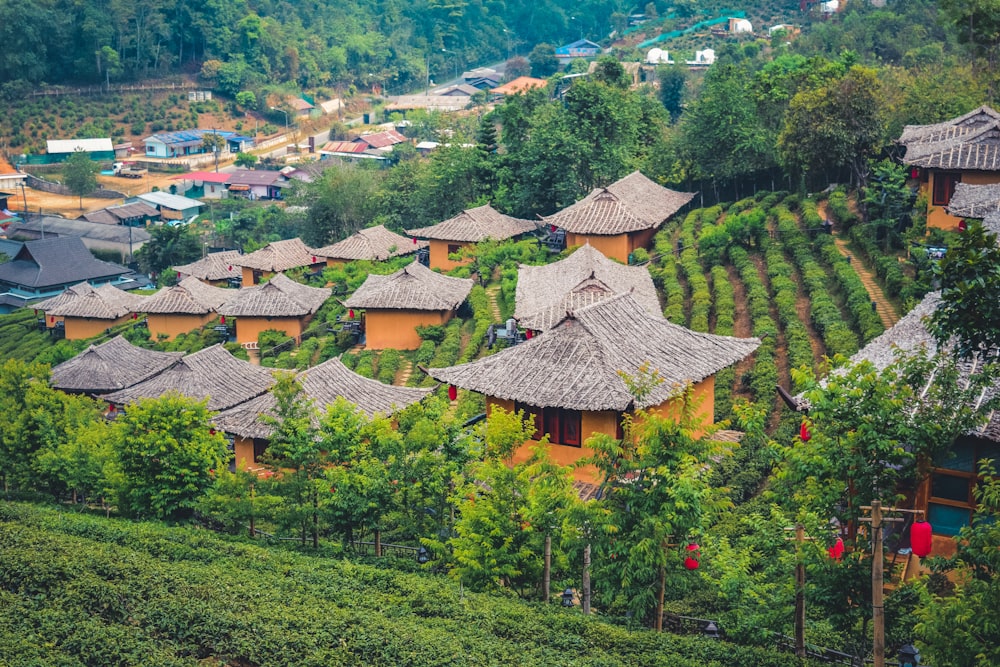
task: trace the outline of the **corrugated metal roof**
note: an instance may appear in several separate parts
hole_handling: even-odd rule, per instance
[[[47,153],[51,154],[66,153],[72,153],[78,150],[83,150],[89,152],[113,152],[114,148],[111,138],[91,138],[87,139],[51,140],[46,141]]]

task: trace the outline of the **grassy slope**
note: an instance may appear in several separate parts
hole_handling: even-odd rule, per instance
[[[164,665],[224,664],[229,665],[558,665],[697,665],[750,664],[763,667],[788,664],[791,656],[692,637],[627,630],[571,610],[525,603],[509,598],[459,592],[457,584],[440,575],[409,573],[336,559],[312,557],[221,538],[203,530],[136,523],[75,514],[56,508],[0,502],[0,665],[154,664]]]

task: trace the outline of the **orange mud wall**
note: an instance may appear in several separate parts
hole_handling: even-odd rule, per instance
[[[921,183],[920,191],[927,199],[928,204],[927,213],[927,228],[937,228],[949,231],[957,231],[959,222],[962,218],[948,214],[943,206],[933,204],[933,196],[935,179],[938,174],[937,170],[929,170],[927,182]],[[961,171],[960,183],[976,185],[1000,183],[1000,172]]]
[[[429,268],[434,269],[439,269],[446,272],[463,265],[469,264],[472,260],[458,261],[453,261],[449,259],[448,245],[456,245],[462,248],[473,245],[472,243],[431,239],[429,242]]]
[[[568,233],[566,239],[567,247],[581,246],[588,243],[607,257],[618,261],[624,264],[628,263],[629,256],[636,248],[648,248],[656,232],[655,228],[631,233],[611,236]]]
[[[554,462],[564,466],[573,464],[577,461],[593,455],[593,450],[585,445],[586,441],[594,434],[601,433],[618,438],[619,416],[615,411],[583,411],[581,415],[581,439],[584,444],[579,447],[549,443],[549,452]],[[700,423],[708,425],[714,422],[714,375],[693,386],[691,401],[694,407],[694,418]],[[574,480],[591,483],[600,483],[599,472],[595,466],[587,465],[573,471]],[[651,407],[650,411],[663,417],[675,419],[681,407],[674,401],[669,400],[657,406]],[[531,448],[537,444],[537,440],[528,440],[516,450],[513,457],[513,463],[525,462],[531,455]],[[513,401],[491,397],[486,398],[488,414],[494,406],[499,406],[507,411],[513,411],[515,406]]]
[[[365,349],[376,350],[390,348],[402,350],[411,350],[419,348],[422,342],[416,330],[416,326],[443,325],[453,317],[453,311],[388,310],[376,310],[370,309],[365,311]]]
[[[179,335],[198,329],[214,319],[216,315],[210,312],[204,315],[186,314],[148,314],[146,320],[152,341],[161,340],[160,336],[165,335],[164,340],[173,340]]]
[[[285,334],[298,340],[311,317],[274,317],[270,318],[242,316],[235,319],[236,323],[236,334],[237,342],[242,343],[257,342],[260,333],[266,330],[275,330],[284,332]]]
[[[78,340],[90,338],[104,333],[107,329],[132,320],[133,316],[128,314],[115,320],[68,317],[64,318],[65,336],[66,340]]]

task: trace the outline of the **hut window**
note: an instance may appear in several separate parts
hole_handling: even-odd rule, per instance
[[[930,491],[927,509],[927,518],[933,527],[934,533],[951,536],[957,535],[963,526],[969,525],[976,506],[973,494],[973,489],[979,478],[976,469],[976,462],[985,458],[996,459],[1000,454],[1000,448],[997,444],[963,438],[954,444],[952,456],[933,470],[930,481]]]
[[[530,416],[534,417],[535,430],[531,439],[538,440],[548,433],[550,443],[554,444],[579,447],[582,443],[581,430],[582,415],[580,411],[555,408],[539,408],[515,402],[515,410],[523,410],[526,418]]]
[[[453,254],[461,252],[461,245],[457,244],[448,244],[448,254]]]
[[[961,181],[961,174],[956,172],[939,172],[934,174],[934,180],[932,204],[936,206],[945,206],[949,204],[954,192],[956,184]]]
[[[253,463],[259,463],[261,459],[264,455],[267,449],[268,441],[266,440],[254,438],[253,443]]]
[[[543,426],[543,409],[520,403],[515,403],[515,411],[523,411],[524,419],[533,419],[534,432],[531,437],[535,440],[541,439],[544,435]]]

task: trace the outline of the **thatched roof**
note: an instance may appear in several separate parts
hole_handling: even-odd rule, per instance
[[[237,257],[231,261],[233,265],[274,273],[285,271],[294,268],[309,266],[322,261],[317,255],[315,251],[307,246],[298,238],[273,242],[257,251]]]
[[[629,293],[613,297],[571,313],[562,323],[537,337],[468,364],[426,370],[431,377],[473,391],[538,407],[553,407],[588,411],[615,410],[659,405],[673,396],[688,382],[698,382],[751,354],[761,344],[757,338],[744,339],[694,332],[649,314]],[[634,398],[620,373],[636,376],[644,364],[663,380],[639,401]]]
[[[1000,240],[1000,211],[996,212],[988,213],[983,217],[983,225],[987,232],[997,235]]]
[[[522,327],[535,330],[547,330],[565,318],[567,312],[574,311],[617,294],[629,293],[650,315],[661,317],[661,308],[655,287],[647,268],[627,266],[610,260],[589,244],[585,244],[568,257],[552,264],[541,266],[519,265],[514,316]]]
[[[388,230],[382,224],[374,227],[363,229],[336,243],[315,250],[315,254],[319,257],[349,261],[358,260],[384,261],[392,257],[410,254],[428,245],[426,242],[417,242]]]
[[[183,356],[183,352],[159,352],[134,346],[120,335],[100,345],[92,345],[74,357],[52,368],[51,373],[51,385],[60,390],[96,394],[102,394],[130,387],[159,373],[175,363]]]
[[[240,278],[241,274],[238,265],[233,263],[243,255],[237,250],[206,254],[204,258],[189,264],[174,266],[173,268],[179,275],[190,276],[203,280],[214,281],[232,278]]]
[[[301,384],[305,396],[320,413],[339,397],[345,398],[369,416],[379,413],[388,415],[422,399],[431,392],[433,388],[411,388],[388,385],[359,375],[350,370],[336,357],[298,374],[296,378]],[[276,398],[269,392],[219,414],[214,419],[215,424],[224,431],[247,438],[269,438],[273,428],[258,418],[263,415],[276,416]]]
[[[920,143],[933,143],[970,133],[981,127],[994,121],[1000,120],[1000,113],[985,105],[958,117],[938,123],[925,125],[909,125],[905,126],[901,135],[897,142],[905,146]]]
[[[923,126],[907,126],[898,141],[906,147],[906,153],[902,160],[905,164],[928,168],[992,171],[1000,170],[1000,114],[988,107],[984,106],[960,117],[941,123]]]
[[[331,288],[313,288],[297,282],[280,273],[264,284],[237,289],[231,299],[217,308],[219,315],[238,317],[299,317],[315,313],[331,294]]]
[[[1000,211],[1000,184],[990,184],[976,185],[964,183],[956,183],[955,192],[946,208],[949,214],[965,218],[983,218],[988,214]]]
[[[128,404],[144,398],[157,398],[169,392],[178,392],[185,396],[200,400],[208,398],[208,408],[212,410],[223,410],[244,402],[265,392],[275,381],[271,371],[238,359],[231,355],[220,343],[186,356],[164,371],[142,382],[103,397],[109,401],[119,404]]]
[[[60,295],[39,303],[34,307],[51,316],[114,320],[120,318],[130,313],[144,311],[144,304],[146,297],[132,294],[119,289],[109,284],[104,284],[96,288],[87,283],[81,283],[67,289]]]
[[[894,325],[875,338],[849,359],[854,363],[868,361],[881,371],[897,360],[900,353],[910,355],[920,353],[932,355],[939,351],[936,341],[928,329],[928,319],[935,312],[941,301],[941,292],[932,292],[925,296],[923,300]],[[987,416],[987,423],[971,434],[1000,443],[1000,413],[992,412]],[[961,373],[968,375],[981,370],[982,360],[977,357],[972,360],[960,362]],[[977,401],[976,409],[990,397],[1000,392],[1000,378]],[[808,403],[801,394],[794,399],[798,402],[799,409],[808,409]],[[835,369],[834,373],[841,372]],[[930,381],[934,381],[932,375]]]
[[[409,235],[421,238],[461,242],[480,242],[488,239],[503,240],[534,231],[537,227],[536,222],[516,218],[502,214],[488,205],[486,205],[462,211],[454,217],[432,226],[407,230]]]
[[[237,290],[223,289],[209,285],[194,277],[189,276],[176,285],[162,289],[155,294],[147,297],[142,310],[149,314],[188,314],[203,315],[213,312],[223,304],[233,298]]]
[[[583,199],[552,215],[542,218],[548,223],[572,233],[604,235],[613,235],[644,230],[658,227],[693,198],[695,194],[677,192],[659,185],[637,171],[605,188],[596,188]]]
[[[448,277],[435,272],[414,261],[402,269],[390,275],[382,275],[370,274],[362,285],[344,303],[348,308],[446,311],[456,309],[467,297],[473,286],[473,280]]]

